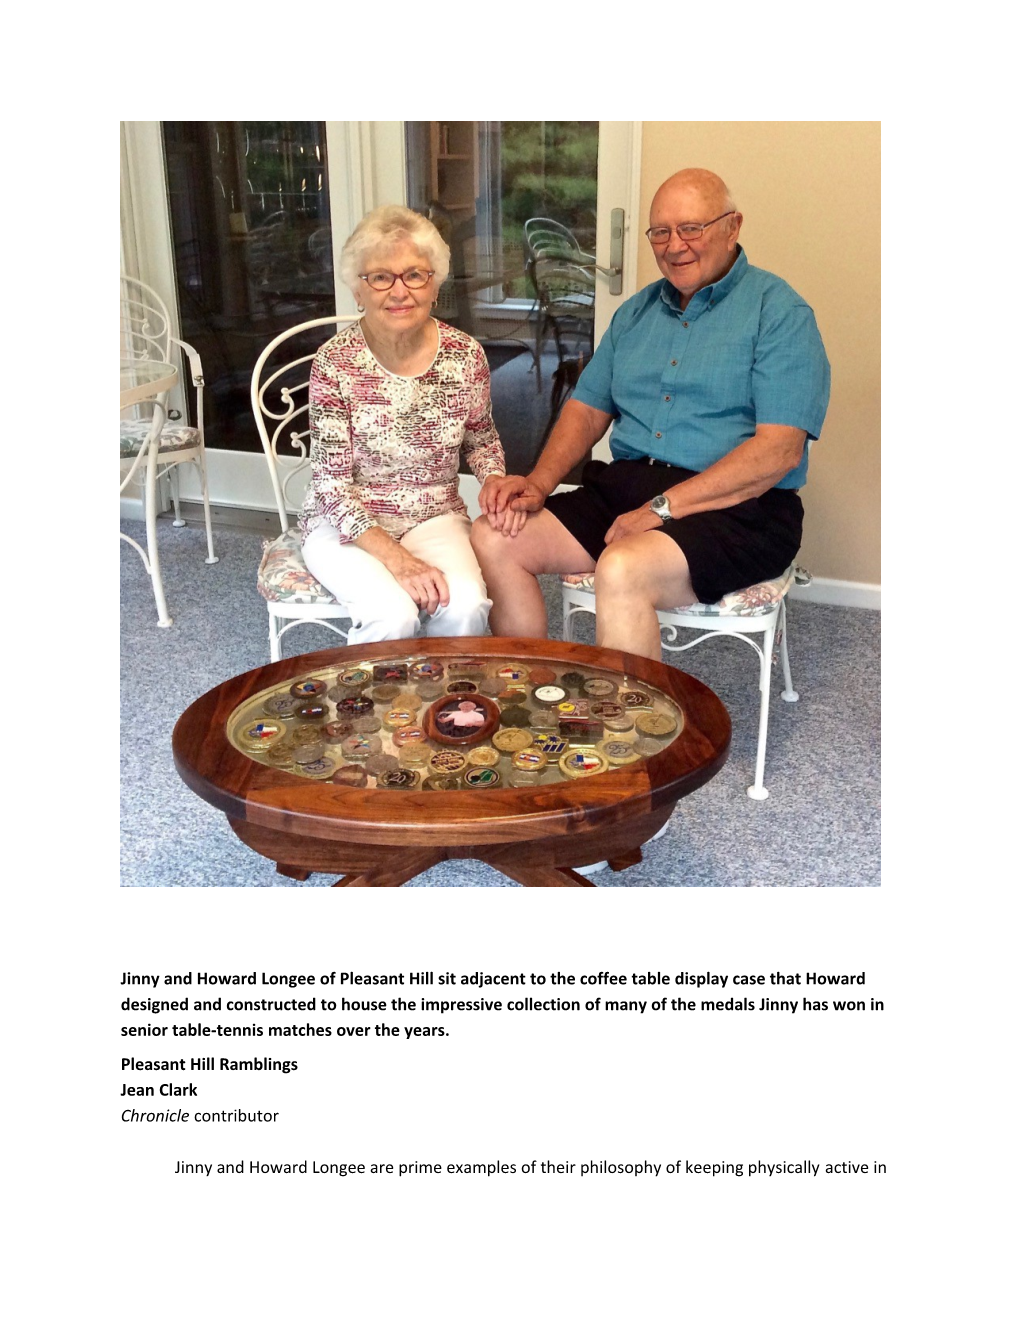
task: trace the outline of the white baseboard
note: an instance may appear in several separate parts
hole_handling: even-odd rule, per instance
[[[862,583],[815,576],[809,586],[792,586],[790,594],[792,598],[820,604],[836,605],[881,610],[881,584]]]
[[[815,576],[808,587],[793,586],[790,597],[813,603],[881,610],[881,584],[871,584]],[[479,515],[478,497],[479,483],[471,474],[464,474],[460,480],[460,493],[467,506],[469,516],[473,518]],[[141,499],[120,498],[120,518],[130,520],[140,520],[144,517]],[[190,499],[191,495],[185,495],[182,489],[182,498]],[[255,507],[246,500],[244,507]],[[268,511],[276,513],[271,505]]]

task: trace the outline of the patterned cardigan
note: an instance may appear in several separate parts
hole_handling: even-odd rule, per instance
[[[467,509],[457,490],[460,450],[477,479],[506,473],[503,451],[491,415],[488,366],[482,347],[465,333],[438,321],[439,347],[432,365],[418,377],[399,377],[382,368],[368,347],[359,322],[347,327],[317,350],[310,373],[309,404],[311,475],[299,524],[303,536],[324,522],[336,528],[342,544],[352,541],[376,525],[398,539],[422,521]]]

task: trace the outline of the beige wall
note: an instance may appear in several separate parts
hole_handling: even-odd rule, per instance
[[[745,122],[717,123],[646,122],[643,126],[640,229],[644,229],[653,192],[664,179],[680,168],[695,166],[712,169],[725,179],[744,217],[741,240],[750,262],[785,278],[813,307],[832,368],[831,402],[820,441],[812,448],[809,479],[803,492],[806,514],[802,560],[816,576],[876,584],[880,583],[880,125],[874,122],[790,123]],[[649,248],[643,241],[638,269],[639,288],[660,277]]]

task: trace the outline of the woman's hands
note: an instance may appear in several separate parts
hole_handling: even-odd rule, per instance
[[[528,478],[521,476],[488,476],[479,491],[479,505],[494,530],[499,530],[506,536],[516,536],[525,524],[529,513],[537,512],[543,506],[546,496],[544,491]]]
[[[397,546],[402,558],[393,565],[387,565],[396,580],[421,609],[425,609],[432,616],[439,605],[448,606],[450,598],[449,588],[445,577],[441,571]]]
[[[373,526],[356,539],[356,544],[383,564],[420,609],[425,609],[431,616],[440,605],[449,605],[450,595],[447,580],[440,570],[413,555],[381,528]]]

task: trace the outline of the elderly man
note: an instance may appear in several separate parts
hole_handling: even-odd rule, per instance
[[[548,625],[537,574],[595,572],[597,644],[659,659],[662,651],[655,609],[718,599],[726,593],[778,575],[790,565],[800,545],[803,510],[798,492],[807,474],[807,439],[819,436],[829,397],[829,366],[811,308],[781,278],[750,265],[738,241],[742,218],[721,178],[703,169],[684,169],[667,180],[653,196],[647,235],[663,278],[632,297],[617,311],[531,474],[488,482],[471,536],[493,603],[489,624],[496,635],[544,636]],[[588,462],[580,488],[553,495],[559,483],[611,426],[612,463]]]

